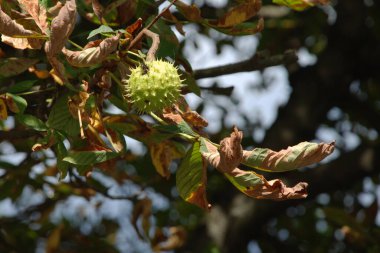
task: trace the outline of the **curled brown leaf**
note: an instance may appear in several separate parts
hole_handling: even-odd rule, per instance
[[[65,4],[59,11],[57,16],[52,20],[50,30],[50,40],[46,42],[45,47],[45,51],[49,57],[53,57],[61,51],[73,30],[75,26],[77,12],[76,8],[76,4],[75,0],[67,0]]]
[[[20,36],[29,36],[33,34],[34,34],[34,32],[26,29],[15,21],[10,18],[6,13],[2,11],[1,6],[0,7],[0,33],[7,36],[11,37]]]
[[[92,47],[85,49],[81,51],[72,51],[65,48],[62,51],[66,57],[67,61],[73,66],[80,67],[88,67],[100,63],[106,59],[110,54],[116,50],[118,45],[119,39],[119,35],[115,35],[115,36],[105,39],[96,47]]]
[[[104,7],[100,4],[98,0],[92,0],[92,7],[95,14],[98,18],[100,22],[101,24],[102,22],[102,20],[104,11]]]
[[[45,8],[39,3],[39,0],[18,0],[18,1],[22,6],[25,11],[29,13],[36,23],[42,32],[46,33],[48,29],[47,16],[47,12]]]
[[[307,198],[307,188],[308,184],[304,182],[301,182],[296,185],[292,187],[287,187],[281,180],[277,179],[268,181],[263,178],[264,184],[256,186],[251,189],[247,189],[244,193],[251,197],[259,199],[266,199],[281,200],[294,199]]]

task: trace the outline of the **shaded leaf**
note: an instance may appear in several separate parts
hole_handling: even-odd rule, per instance
[[[287,171],[297,169],[319,162],[329,155],[334,151],[334,147],[335,143],[333,142],[327,144],[325,143],[319,143],[321,144],[306,142],[302,142],[295,146],[289,147],[286,149],[277,152],[269,149],[261,148],[256,148],[251,151],[244,151],[242,163],[248,166],[256,168],[264,171],[277,172]]]
[[[152,202],[149,198],[145,198],[143,199],[138,201],[134,206],[133,212],[132,213],[131,222],[133,225],[140,239],[149,238],[149,230],[151,225],[150,222],[150,218],[152,214]],[[142,235],[138,226],[138,220],[141,219],[141,226],[144,233],[144,235]]]
[[[56,102],[53,106],[48,118],[47,125],[52,128],[55,129],[62,131],[67,134],[71,136],[75,136],[79,134],[80,130],[79,128],[79,124],[78,120],[74,118],[71,114],[69,110],[68,103],[68,97],[66,96],[61,96]]]
[[[8,107],[9,110],[15,113],[23,113],[25,109],[27,106],[27,101],[23,98],[19,96],[10,93],[6,93],[6,100]]]
[[[48,29],[47,16],[47,12],[45,7],[41,4],[39,0],[18,0],[18,1],[22,6],[24,10],[30,14],[42,32],[46,33]]]
[[[95,14],[98,18],[100,22],[101,24],[102,22],[103,14],[104,10],[104,7],[100,4],[98,0],[93,0],[91,1],[92,3],[92,7]]]
[[[230,27],[226,27],[210,26],[218,31],[229,35],[238,36],[255,34],[262,31],[264,28],[264,19],[262,18],[258,18],[260,19],[256,22],[247,22],[235,25],[235,26]]]
[[[0,98],[0,120],[6,120],[8,116],[7,109],[6,105],[3,99]]]
[[[317,5],[325,5],[329,3],[329,0],[273,0],[273,3],[286,6],[293,9],[297,11],[302,11],[310,7]]]
[[[70,151],[68,152],[66,157],[63,158],[63,161],[73,164],[78,165],[92,165],[106,161],[114,158],[118,156],[118,154],[114,152],[110,152],[102,150],[100,151]]]
[[[173,159],[181,158],[184,154],[183,150],[178,150],[178,145],[176,146],[174,142],[168,141],[163,141],[165,142],[155,143],[150,145],[149,148],[153,164],[154,165],[157,172],[163,177],[168,179],[170,177],[169,166]]]
[[[31,66],[35,64],[39,61],[38,59],[28,58],[17,58],[13,57],[11,58],[6,58],[0,59],[0,78],[5,77],[9,77],[14,76],[20,74],[25,71]]]
[[[207,182],[206,165],[207,165],[203,160],[200,150],[200,142],[195,142],[192,147],[191,147],[182,161],[176,173],[176,184],[179,194],[182,198],[188,202],[196,205],[206,210],[208,210],[211,206],[208,202],[206,196],[206,180]]]
[[[10,93],[17,93],[24,92],[30,90],[37,81],[38,80],[25,80],[12,85],[8,87],[7,91]]]
[[[225,15],[214,22],[210,20],[210,24],[214,25],[220,28],[225,27],[231,27],[240,24],[257,15],[257,14],[261,7],[261,0],[247,0],[240,4],[231,8]]]
[[[87,48],[82,51],[73,51],[66,49],[63,50],[67,60],[71,65],[78,67],[88,67],[100,63],[106,59],[108,55],[115,51],[119,42],[119,34],[110,38],[105,39],[100,43],[98,47]]]
[[[87,38],[87,39],[91,39],[90,38],[95,36],[99,34],[106,33],[113,33],[114,31],[111,27],[104,25],[102,25],[96,29],[92,30],[89,34]]]
[[[60,140],[57,142],[56,149],[57,163],[57,167],[60,173],[60,180],[61,180],[66,177],[68,171],[69,165],[70,164],[62,160],[66,157],[68,152],[62,140]]]
[[[26,114],[19,114],[15,116],[16,119],[23,124],[37,131],[47,131],[48,129],[45,123],[36,117],[32,115]]]
[[[34,32],[26,29],[15,21],[10,18],[6,13],[2,11],[1,6],[0,7],[0,33],[7,36],[11,37],[20,36],[29,36],[34,34]]]
[[[183,15],[184,15],[187,20],[195,22],[199,22],[202,20],[201,13],[200,9],[195,5],[188,5],[184,3],[181,1],[176,1],[174,4],[181,13]]]
[[[158,244],[154,245],[153,246],[153,250],[156,252],[167,251],[171,251],[180,247],[185,243],[186,239],[187,236],[186,231],[183,227],[175,226],[177,227],[170,227],[168,236],[166,240]]]

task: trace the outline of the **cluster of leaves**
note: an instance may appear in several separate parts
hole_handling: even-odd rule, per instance
[[[7,84],[1,87],[0,104],[0,118],[5,121],[8,117],[15,117],[17,127],[10,129],[2,128],[9,134],[23,132],[27,140],[19,144],[20,150],[27,152],[29,158],[36,152],[52,151],[56,158],[56,164],[48,167],[51,174],[60,174],[60,180],[77,173],[87,177],[88,182],[77,180],[81,185],[81,190],[64,191],[64,183],[50,186],[65,197],[74,194],[89,196],[99,192],[107,196],[107,189],[91,185],[91,171],[98,167],[114,178],[119,175],[115,168],[133,158],[125,142],[125,136],[141,141],[148,147],[156,171],[164,178],[169,178],[171,174],[169,168],[173,160],[180,159],[176,175],[177,190],[183,199],[206,210],[210,208],[206,195],[208,164],[220,172],[239,190],[250,197],[280,200],[306,197],[307,184],[302,182],[293,187],[288,187],[279,179],[268,181],[260,174],[238,168],[241,164],[262,171],[279,172],[297,169],[320,161],[333,152],[334,143],[320,144],[305,142],[277,152],[266,148],[255,148],[249,152],[241,147],[242,133],[235,128],[229,137],[217,144],[210,140],[204,132],[207,122],[196,112],[191,110],[184,99],[156,114],[150,115],[154,122],[146,120],[134,110],[129,101],[123,97],[125,86],[120,80],[127,79],[130,69],[143,61],[144,53],[154,42],[143,40],[144,31],[149,30],[158,34],[161,41],[156,56],[162,58],[171,58],[185,69],[181,74],[186,79],[182,94],[193,92],[199,95],[190,64],[178,54],[178,40],[169,25],[174,24],[180,33],[184,33],[183,22],[193,22],[229,35],[245,35],[260,32],[264,26],[264,20],[256,15],[261,7],[261,0],[242,1],[217,19],[207,19],[202,17],[200,9],[193,5],[188,5],[180,1],[174,1],[176,16],[167,8],[156,16],[147,16],[144,11],[149,8],[158,9],[159,4],[153,1],[115,1],[105,7],[96,0],[38,1],[2,1],[0,11],[0,30],[2,42],[18,50],[8,55],[2,52],[0,60],[0,81]],[[161,244],[164,239],[157,235],[150,242],[156,250],[167,250],[178,246],[184,241],[183,230],[173,226],[170,238],[165,244]],[[98,39],[89,41],[84,45],[78,45],[70,39],[77,23],[77,15],[98,27],[87,34],[79,34],[79,39]],[[145,199],[136,204],[133,220],[135,225],[141,217],[144,230],[148,231],[151,203]],[[322,1],[299,0],[295,1],[273,1],[299,11]],[[0,181],[0,186],[5,187],[7,181],[16,176],[7,170]],[[110,113],[106,110],[111,104],[124,112],[119,114]],[[51,236],[59,236],[62,228],[58,228]],[[34,165],[39,161],[24,164],[26,169]],[[4,168],[13,166],[4,163]]]

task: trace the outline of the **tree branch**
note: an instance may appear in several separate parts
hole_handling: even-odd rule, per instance
[[[239,62],[231,64],[196,70],[195,70],[193,74],[195,79],[199,79],[213,77],[241,72],[246,72],[258,70],[261,70],[267,67],[274,66],[282,64],[288,64],[296,62],[298,58],[294,50],[287,50],[282,54],[270,56],[268,54],[266,51],[257,52],[254,56],[249,59]]]

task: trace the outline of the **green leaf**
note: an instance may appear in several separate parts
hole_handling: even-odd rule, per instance
[[[10,93],[6,93],[7,99],[7,103],[8,107],[12,112],[17,113],[23,113],[27,106],[27,101],[23,98],[19,96]]]
[[[25,71],[31,66],[35,64],[39,61],[39,59],[25,58],[17,58],[14,57],[10,58],[6,58],[0,59],[0,78],[15,76]]]
[[[118,156],[118,154],[114,152],[100,151],[69,151],[66,157],[63,158],[63,161],[73,164],[78,165],[91,165],[103,162],[114,158]]]
[[[73,117],[69,111],[68,104],[68,97],[66,96],[61,96],[56,102],[53,106],[53,107],[50,113],[47,123],[48,126],[54,129],[62,131],[67,134],[71,136],[75,136],[79,134],[80,130],[79,125],[79,121]]]
[[[38,80],[25,80],[12,85],[8,87],[7,91],[10,93],[17,93],[24,92],[30,90],[37,81]]]
[[[293,9],[297,11],[302,11],[317,4],[327,4],[328,1],[324,0],[310,1],[312,0],[273,0],[273,3],[286,6]]]
[[[47,131],[48,129],[45,123],[36,117],[32,115],[26,114],[19,114],[14,117],[19,121],[19,122],[37,131]]]
[[[102,25],[96,29],[91,31],[88,36],[87,39],[88,39],[95,36],[99,34],[106,33],[113,33],[114,31],[111,27],[104,25]]]
[[[243,155],[243,159],[242,163],[248,166],[265,171],[274,172],[280,172],[298,169],[318,162],[322,160],[333,152],[335,143],[334,142],[328,143],[317,143],[303,142],[294,146],[281,150],[277,152],[270,149],[262,148],[256,148],[251,151],[244,151]]]
[[[69,165],[70,164],[62,160],[66,157],[68,152],[63,142],[64,141],[58,141],[56,146],[57,158],[57,167],[60,173],[60,180],[64,179],[66,177]]]
[[[238,24],[234,26],[228,27],[220,27],[213,25],[208,24],[208,26],[209,26],[225,34],[236,36],[250,35],[255,34],[262,31],[264,27],[264,21],[261,17],[257,22],[247,22]]]
[[[251,171],[249,171],[249,173],[237,176],[234,176],[236,177],[226,174],[224,174],[229,181],[239,190],[243,192],[244,192],[247,190],[251,189],[256,186],[259,185],[263,184],[263,181],[261,177],[260,177],[255,173]]]
[[[206,193],[205,189],[206,185],[206,163],[203,162],[202,156],[200,150],[200,143],[196,141],[189,150],[185,156],[176,174],[176,183],[179,194],[183,199],[204,209],[208,209],[209,205],[206,198]]]

